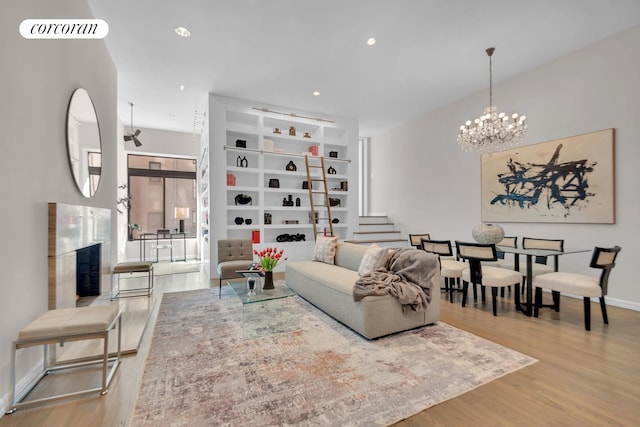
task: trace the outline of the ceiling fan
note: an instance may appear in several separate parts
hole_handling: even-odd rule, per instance
[[[138,128],[134,133],[133,126],[133,109],[134,105],[132,102],[128,102],[131,107],[131,126],[130,133],[126,135],[124,135],[124,142],[133,140],[136,147],[140,147],[142,144],[138,138],[137,139],[138,135],[142,132]]]

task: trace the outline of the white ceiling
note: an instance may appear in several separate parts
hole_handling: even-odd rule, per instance
[[[129,101],[134,102],[134,126],[193,132],[195,111],[204,111],[208,92],[279,106],[287,106],[313,112],[359,118],[361,136],[371,136],[478,91],[488,91],[488,60],[484,49],[495,45],[493,60],[494,82],[498,83],[607,37],[640,24],[640,0],[630,0],[237,0],[88,0],[96,18],[105,19],[111,27],[106,42],[118,71],[118,116],[128,127],[130,119]],[[177,26],[188,27],[193,35],[187,39],[178,37],[173,30]],[[378,43],[370,48],[364,41],[374,36]],[[181,83],[188,88],[182,92],[177,88]],[[322,95],[315,97],[312,92],[318,90]]]

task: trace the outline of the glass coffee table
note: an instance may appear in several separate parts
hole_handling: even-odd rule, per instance
[[[250,296],[246,278],[228,280],[228,284],[241,301],[243,313],[243,338],[247,340],[279,333],[295,331],[299,328],[299,309],[294,297],[295,293],[289,289],[282,280],[274,280],[275,289],[265,290]]]

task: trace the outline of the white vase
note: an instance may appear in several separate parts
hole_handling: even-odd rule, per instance
[[[502,227],[496,224],[486,224],[482,223],[475,226],[472,230],[472,236],[478,243],[487,244],[495,244],[501,241],[504,237],[504,231]]]

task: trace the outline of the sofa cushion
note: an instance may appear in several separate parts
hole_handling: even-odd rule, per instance
[[[359,277],[356,271],[333,265],[328,265],[324,263],[320,263],[311,261],[298,261],[293,263],[288,264],[287,268],[295,271],[314,282],[317,286],[330,288],[347,295],[352,298],[354,284]]]
[[[311,261],[318,261],[324,263],[330,264],[334,264],[334,260],[336,251],[336,247],[338,242],[338,237],[332,237],[318,236],[315,244],[313,256]]]
[[[362,245],[350,243],[341,242],[337,244],[335,259],[335,265],[343,267],[357,272],[359,268],[362,259],[368,247]]]
[[[370,273],[374,272],[378,268],[384,265],[386,261],[387,248],[383,248],[378,246],[377,244],[373,243],[367,249],[363,257],[359,266],[358,273],[359,276],[363,276]]]

